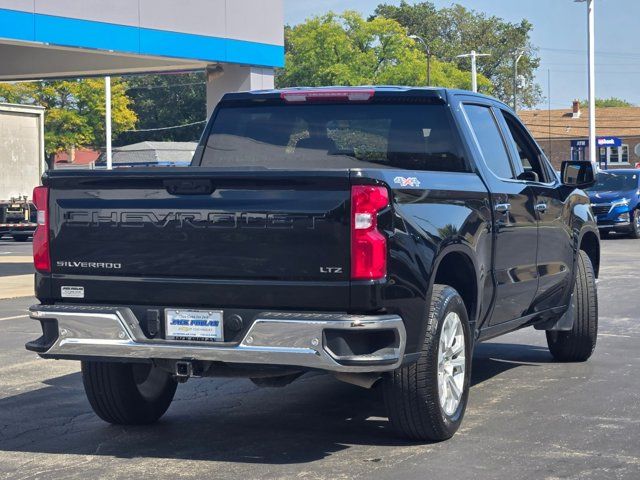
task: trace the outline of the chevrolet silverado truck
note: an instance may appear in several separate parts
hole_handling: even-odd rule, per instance
[[[592,211],[596,217],[599,230],[603,237],[611,232],[624,233],[635,239],[640,239],[640,169],[617,169],[615,170],[601,171],[597,173],[596,184],[587,190],[591,201]]]
[[[383,390],[391,425],[406,438],[441,441],[452,436],[461,423],[469,395],[472,353],[476,343],[531,325],[545,332],[551,354],[559,361],[586,361],[595,349],[598,321],[596,283],[600,257],[599,234],[585,189],[594,183],[594,169],[589,162],[564,162],[560,180],[524,126],[507,106],[486,96],[456,90],[390,87],[338,87],[226,94],[212,114],[190,167],[99,171],[54,171],[46,174],[34,194],[39,224],[34,237],[35,287],[39,304],[31,307],[31,318],[41,323],[42,336],[25,346],[44,358],[80,360],[87,399],[99,417],[114,424],[146,424],[158,420],[170,405],[178,384],[191,377],[244,376],[261,386],[283,386],[308,371],[326,371],[349,383]]]

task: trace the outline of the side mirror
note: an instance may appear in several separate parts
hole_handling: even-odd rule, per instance
[[[592,187],[596,182],[593,164],[588,161],[562,161],[561,174],[562,183],[566,186],[582,189]]]

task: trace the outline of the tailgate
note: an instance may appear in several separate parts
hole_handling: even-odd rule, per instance
[[[223,279],[344,281],[349,279],[349,203],[350,191],[348,170],[324,172],[262,171],[238,172],[216,171],[191,167],[182,171],[173,170],[95,172],[90,174],[52,176],[47,180],[50,187],[52,273],[107,276]]]

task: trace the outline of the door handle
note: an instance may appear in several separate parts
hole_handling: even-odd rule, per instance
[[[547,209],[548,208],[546,203],[540,203],[534,206],[535,210],[540,213],[545,213]]]
[[[511,206],[510,203],[500,203],[502,204],[497,204],[494,206],[494,210],[499,213],[505,214],[508,212],[509,212]]]

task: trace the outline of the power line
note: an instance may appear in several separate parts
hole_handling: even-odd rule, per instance
[[[566,125],[542,123],[529,123],[525,122],[528,126],[535,127],[545,127],[545,128],[550,126],[556,128],[579,129],[584,129],[589,127],[586,125]],[[599,122],[597,124],[603,128],[635,129],[640,129],[640,122],[636,122],[635,124],[628,125],[614,124],[610,124]]]
[[[640,57],[640,53],[626,52],[597,51],[596,52],[597,55],[614,57],[623,58],[636,58]],[[587,50],[575,49],[552,48],[550,47],[540,47],[539,50],[578,55],[583,55],[587,53]]]
[[[540,66],[560,65],[567,66],[586,66],[586,62],[577,63],[563,62],[548,62],[543,59],[540,64]],[[619,63],[621,62],[613,63],[606,63],[596,62],[597,66],[627,66],[629,63]]]
[[[165,85],[160,85],[138,86],[129,87],[125,90],[129,91],[134,90],[150,90],[164,88],[171,88],[189,86],[193,86],[206,85],[206,82],[193,82],[189,83],[184,83]]]
[[[640,74],[640,71],[622,71],[624,70],[616,71],[604,71],[601,69],[599,69],[596,74],[598,75],[611,74],[621,75],[632,74],[637,75],[635,74]],[[576,69],[574,70],[560,69],[553,69],[553,73],[584,73],[584,70],[580,70]]]
[[[204,123],[208,120],[199,121],[186,124],[155,128],[145,129],[138,129],[126,130],[123,132],[129,132],[133,133],[138,132],[147,132],[160,131],[180,128],[192,126]]]

